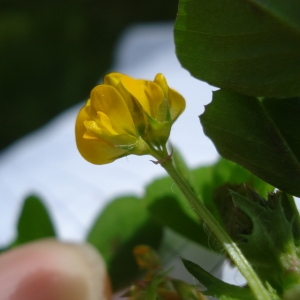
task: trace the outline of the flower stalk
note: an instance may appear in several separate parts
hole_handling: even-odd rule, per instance
[[[192,190],[188,184],[181,176],[177,171],[173,164],[172,159],[167,159],[165,160],[161,160],[160,164],[174,181],[182,193],[184,195],[199,217],[210,229],[216,237],[222,244],[226,251],[241,273],[245,278],[253,294],[257,300],[270,300],[272,299],[269,293],[264,286],[253,269],[236,244],[232,240],[223,228],[200,200],[197,196]]]

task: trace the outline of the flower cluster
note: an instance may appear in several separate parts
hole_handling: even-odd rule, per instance
[[[183,97],[173,89],[169,88],[165,78],[162,74],[157,74],[154,81],[141,80],[134,79],[126,75],[118,73],[111,73],[105,76],[103,84],[96,86],[91,92],[90,98],[85,105],[80,111],[77,117],[75,130],[77,147],[82,156],[88,161],[95,164],[106,164],[126,155],[131,154],[141,155],[157,153],[166,147],[166,143],[169,137],[172,124],[179,116],[185,108],[185,101]]]

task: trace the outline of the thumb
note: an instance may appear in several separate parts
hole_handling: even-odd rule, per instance
[[[51,239],[47,239],[27,244],[23,246],[12,249],[0,255],[0,300],[82,300],[108,300],[112,299],[109,280],[105,269],[105,265],[98,253],[91,245],[79,245],[59,242]]]

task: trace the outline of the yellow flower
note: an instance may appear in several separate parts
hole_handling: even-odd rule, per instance
[[[126,101],[127,104],[137,127],[140,133],[145,140],[157,146],[165,145],[169,137],[171,127],[174,122],[185,109],[185,100],[179,93],[169,87],[165,78],[162,74],[157,74],[153,82],[145,80],[137,80],[123,74],[117,73],[110,73],[104,77],[104,83],[109,84],[117,89]],[[142,119],[141,110],[143,111],[145,116]]]
[[[138,134],[126,103],[117,90],[111,86],[102,84],[95,87],[91,92],[90,98],[85,105],[80,111],[77,117],[75,129],[77,146],[79,151],[84,158],[90,162],[96,164],[104,164],[109,163],[120,157],[137,152],[141,152],[135,154],[142,154],[147,153],[147,146]]]
[[[75,126],[77,147],[82,156],[91,163],[98,164],[104,164],[109,163],[120,157],[130,154],[135,154],[140,155],[147,154],[151,154],[157,157],[154,152],[165,150],[166,145],[170,132],[171,125],[175,121],[185,108],[185,101],[183,97],[175,91],[169,88],[163,74],[158,74],[153,81],[137,80],[125,75],[118,73],[110,73],[104,77],[104,83],[95,87],[92,91],[90,97],[85,106],[80,111],[77,118]]]

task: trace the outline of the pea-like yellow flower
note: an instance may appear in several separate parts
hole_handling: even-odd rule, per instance
[[[162,74],[157,74],[153,82],[145,80],[137,80],[123,74],[117,73],[110,73],[104,77],[104,83],[109,84],[117,89],[126,101],[139,132],[146,141],[158,147],[165,144],[169,138],[171,126],[174,122],[185,109],[185,100],[179,93],[169,87],[165,78]],[[144,115],[142,118],[141,111],[143,111]]]
[[[163,75],[159,74],[155,77],[154,81],[136,80],[126,75],[118,73],[110,73],[104,77],[104,83],[95,87],[92,91],[89,99],[86,104],[80,111],[77,118],[75,127],[77,147],[82,156],[91,163],[98,164],[104,164],[109,163],[118,158],[131,154],[143,155],[144,154],[152,154],[160,149],[164,148],[170,133],[171,126],[185,108],[185,101],[183,97],[175,91],[169,88]],[[153,155],[156,157],[160,155]]]

